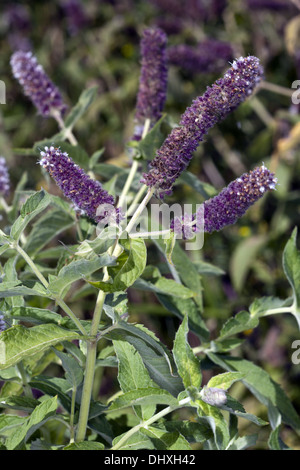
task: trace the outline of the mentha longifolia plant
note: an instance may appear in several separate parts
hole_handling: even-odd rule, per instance
[[[267,422],[249,412],[227,392],[235,382],[241,381],[265,407],[269,414],[269,448],[285,448],[279,434],[284,423],[299,432],[300,420],[285,392],[261,367],[232,353],[242,342],[240,333],[258,326],[261,316],[290,312],[299,321],[296,262],[299,268],[299,254],[296,248],[296,230],[286,245],[283,258],[284,271],[293,289],[293,298],[283,300],[266,297],[254,301],[249,308],[228,319],[213,340],[203,315],[201,277],[184,244],[201,233],[213,233],[235,223],[254,204],[277,189],[277,177],[262,163],[231,182],[219,194],[206,198],[195,213],[183,213],[154,233],[135,231],[137,225],[152,205],[167,202],[179,177],[185,172],[196,150],[212,128],[253,95],[263,78],[263,70],[258,58],[250,56],[237,58],[224,74],[188,107],[159,148],[153,148],[162,125],[167,88],[168,59],[166,34],[156,27],[144,30],[141,42],[141,71],[132,137],[128,147],[129,170],[120,169],[121,184],[101,184],[97,178],[98,151],[85,162],[72,129],[98,93],[95,87],[85,90],[76,105],[66,115],[66,106],[59,91],[31,52],[16,51],[11,58],[12,73],[42,117],[57,119],[59,133],[34,145],[43,177],[58,184],[56,195],[43,189],[29,192],[21,205],[19,194],[24,192],[21,180],[14,198],[10,197],[10,180],[5,158],[0,157],[0,183],[1,205],[10,223],[1,232],[1,277],[0,352],[1,408],[6,411],[0,418],[0,444],[2,449],[64,449],[109,450],[164,449],[178,450],[205,449],[244,449],[254,446],[258,433],[240,436],[238,418],[244,418],[258,427],[268,426]],[[181,319],[171,350],[146,327],[129,321],[127,291],[131,286],[153,293],[166,310]],[[116,368],[120,390],[107,400],[99,395],[101,372],[105,367]],[[147,247],[155,245],[164,258],[165,273],[147,263]],[[59,242],[59,236],[72,228],[77,237],[67,246]],[[47,374],[46,369],[52,364],[60,364],[64,373],[58,377]],[[96,300],[92,312],[81,307],[86,298]],[[192,349],[188,340],[189,331],[193,333],[200,345]],[[203,368],[211,370],[211,379],[205,383],[202,378]],[[196,182],[204,194],[209,185]]]

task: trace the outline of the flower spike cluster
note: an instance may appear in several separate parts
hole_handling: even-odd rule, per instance
[[[149,28],[144,31],[141,43],[141,71],[138,95],[137,100],[135,116],[136,125],[134,135],[134,140],[140,140],[142,133],[144,124],[146,119],[150,119],[151,127],[160,118],[165,103],[167,90],[167,59],[166,52],[167,36],[160,28]]]
[[[160,148],[150,166],[149,172],[143,175],[143,182],[150,187],[154,187],[158,195],[162,198],[166,195],[171,194],[174,182],[187,167],[194,152],[210,128],[225,118],[243,102],[253,91],[263,76],[263,70],[259,63],[259,59],[253,56],[245,57],[241,57],[232,63],[232,67],[228,69],[223,78],[218,80],[201,96],[195,99],[192,104],[181,117],[180,126],[173,129]]]
[[[46,74],[42,66],[38,62],[31,52],[16,51],[12,56],[10,61],[14,77],[16,78],[23,87],[25,95],[30,98],[42,116],[46,117],[50,115],[53,110],[62,113],[66,110],[66,106],[58,89]]]
[[[8,195],[10,188],[10,181],[8,171],[6,164],[6,161],[4,157],[0,157],[0,195],[6,196],[7,195]]]
[[[103,219],[108,215],[107,211],[113,209],[109,207],[114,205],[114,198],[107,191],[103,189],[101,183],[92,179],[70,158],[66,152],[62,152],[59,148],[54,148],[52,145],[50,148],[46,147],[40,152],[41,158],[40,163],[47,171],[55,181],[66,197],[70,199],[74,204],[76,210],[86,214],[90,218],[97,222]],[[99,213],[102,205],[105,209]]]
[[[193,214],[191,221],[191,216],[188,217],[184,216],[182,220],[176,218],[171,224],[171,228],[177,234],[181,236],[182,234],[187,238],[192,238],[190,234],[191,230],[194,232],[200,231],[202,226],[204,231],[210,233],[214,231],[218,231],[229,225],[236,223],[237,220],[245,214],[248,209],[268,191],[276,189],[277,179],[264,165],[262,165],[234,180],[216,196],[204,202],[204,221],[199,219],[203,216],[203,209]]]

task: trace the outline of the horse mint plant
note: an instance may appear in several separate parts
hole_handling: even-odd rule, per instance
[[[142,450],[145,463],[148,455],[200,464],[202,450],[275,450],[298,449],[300,431],[297,351],[300,323],[300,254],[297,245],[297,225],[299,221],[299,123],[293,89],[297,67],[296,2],[252,2],[154,0],[130,2],[65,0],[49,5],[44,2],[28,2],[23,10],[12,2],[0,28],[2,81],[7,94],[1,109],[0,153],[0,450],[99,450],[100,463],[124,463],[122,451],[126,450],[126,463],[142,461],[130,455]],[[32,113],[30,101],[20,99],[20,85],[39,113]],[[36,58],[47,65],[48,76]]]

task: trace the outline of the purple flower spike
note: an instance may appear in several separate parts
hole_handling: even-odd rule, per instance
[[[162,198],[166,195],[171,194],[174,182],[187,167],[194,152],[210,128],[225,118],[243,102],[253,91],[261,79],[263,71],[258,58],[251,56],[245,58],[241,57],[232,63],[232,67],[225,73],[224,77],[216,81],[212,86],[208,87],[204,95],[195,99],[192,104],[181,117],[180,126],[173,129],[158,151],[156,156],[150,165],[150,171],[143,175],[143,181],[147,186],[155,187],[158,195]]]
[[[167,90],[167,61],[166,52],[167,36],[160,28],[148,28],[143,33],[143,37],[141,41],[141,71],[138,95],[137,100],[135,116],[136,125],[134,138],[138,141],[141,137],[143,128],[146,119],[150,120],[152,126],[160,118],[165,103]]]
[[[6,164],[6,161],[4,157],[0,157],[0,195],[6,196],[7,195],[8,195],[10,188],[10,181],[8,171]]]
[[[23,87],[25,95],[29,97],[37,108],[40,114],[46,117],[50,115],[52,111],[57,111],[61,113],[65,112],[66,106],[63,102],[61,95],[58,89],[49,78],[46,74],[42,66],[38,62],[31,52],[16,51],[11,58],[11,64],[13,75]]]
[[[171,222],[171,229],[179,236],[185,238],[192,238],[190,231],[197,232],[204,226],[204,232],[209,232],[218,231],[229,225],[236,223],[238,219],[244,215],[248,209],[268,191],[276,189],[277,178],[264,165],[244,174],[232,182],[216,196],[204,202],[204,221],[200,219],[203,217],[203,207],[191,217],[184,216],[181,220],[177,218]],[[188,237],[185,236],[188,232]]]
[[[225,66],[229,59],[232,59],[232,46],[228,43],[212,39],[207,39],[195,47],[184,44],[169,47],[167,51],[169,64],[175,65],[190,73],[212,73],[220,72]]]
[[[40,163],[48,172],[65,195],[68,198],[74,203],[75,209],[81,213],[85,213],[90,218],[97,222],[103,219],[108,215],[108,211],[113,211],[114,199],[108,192],[103,189],[101,183],[92,179],[70,158],[66,152],[62,152],[59,148],[54,148],[52,145],[50,148],[46,147],[40,152],[41,158]]]

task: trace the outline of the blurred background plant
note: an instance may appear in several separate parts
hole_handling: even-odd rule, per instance
[[[168,37],[168,92],[165,110],[167,117],[161,129],[164,138],[188,105],[228,68],[228,62],[239,56],[256,55],[265,69],[265,79],[253,99],[239,107],[232,115],[213,129],[197,151],[190,166],[188,180],[183,178],[167,202],[200,203],[204,200],[192,175],[220,190],[238,176],[263,162],[275,173],[280,183],[276,191],[261,200],[235,225],[205,237],[203,250],[189,252],[202,277],[205,318],[213,337],[225,320],[241,310],[247,310],[256,297],[271,296],[285,298],[290,295],[290,288],[282,270],[282,251],[293,229],[300,222],[300,151],[299,104],[292,104],[292,83],[300,77],[300,7],[296,1],[216,0],[212,1],[140,0],[57,0],[52,2],[3,0],[1,4],[0,27],[0,79],[6,84],[6,104],[0,105],[0,155],[4,155],[8,163],[11,181],[11,197],[19,181],[27,173],[26,189],[37,189],[42,186],[54,193],[57,189],[54,184],[42,179],[36,153],[28,151],[37,142],[53,135],[59,130],[53,118],[41,118],[12,75],[10,65],[11,54],[17,50],[32,51],[62,93],[64,101],[71,107],[85,88],[97,86],[97,97],[84,118],[77,123],[74,132],[79,143],[89,155],[103,148],[100,162],[128,168],[131,156],[126,146],[133,134],[135,108],[140,72],[140,37],[144,28],[155,25],[163,29]],[[292,343],[298,336],[295,319],[287,314],[262,318],[258,327],[241,336],[244,340],[240,348],[244,357],[263,367],[286,390],[296,409],[300,411],[299,379],[300,368],[291,362]],[[153,294],[130,288],[130,319],[149,326],[168,346],[172,344],[179,320],[168,313]],[[233,396],[241,400],[248,411],[265,418],[256,399],[240,383],[235,385]],[[115,369],[106,367],[100,390],[96,388],[104,369],[100,369],[95,385],[95,395],[111,396],[116,384]],[[149,263],[158,266],[162,273],[167,272],[164,259],[154,245],[149,248]],[[285,427],[284,441],[292,447],[300,449],[300,445],[294,432]],[[88,296],[82,300],[81,313],[88,317],[90,305]],[[112,177],[105,172],[104,164],[96,177],[105,183]],[[260,431],[259,446],[265,448],[264,427]],[[66,232],[59,239],[66,244],[73,233]],[[190,343],[198,347],[198,339],[191,334]],[[251,432],[251,424],[245,422],[245,433]],[[49,368],[48,374],[56,374],[58,370]],[[5,226],[5,215],[0,223]]]

